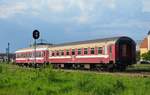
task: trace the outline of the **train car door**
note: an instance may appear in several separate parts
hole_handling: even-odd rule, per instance
[[[44,50],[46,51],[43,51],[44,61],[46,64],[48,61],[49,54],[48,50]]]

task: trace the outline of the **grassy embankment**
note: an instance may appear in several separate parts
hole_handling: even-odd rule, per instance
[[[22,68],[17,66],[12,65],[0,64],[0,95],[149,95],[150,93],[150,78],[135,77],[121,76],[98,74],[87,73],[75,72],[65,72],[61,70],[55,70],[55,71],[49,68],[41,69]]]

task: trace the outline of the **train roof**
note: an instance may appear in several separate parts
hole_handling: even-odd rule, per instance
[[[60,44],[56,44],[52,45],[52,47],[63,46],[74,45],[83,44],[94,43],[99,42],[112,41],[116,41],[121,38],[125,36],[120,36],[118,37],[113,37],[107,38],[103,38],[91,40],[82,41],[70,42]]]
[[[23,51],[29,50],[27,51],[32,50],[34,49],[34,46],[30,46],[30,47],[18,49],[16,52]],[[50,47],[52,45],[37,45],[37,48],[40,49],[46,49]]]
[[[56,44],[42,45],[37,45],[37,48],[41,49],[44,48],[42,49],[47,49],[51,47],[56,47],[67,46],[74,45],[87,44],[92,43],[103,42],[114,41],[115,42],[122,38],[130,39],[133,40],[131,38],[124,36],[119,36],[117,37],[103,38],[99,39],[89,40],[82,41],[70,42],[60,44]],[[21,51],[24,51],[34,49],[34,46],[31,46],[31,47],[20,49],[15,52]]]

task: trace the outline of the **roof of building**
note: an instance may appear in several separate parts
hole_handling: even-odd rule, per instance
[[[140,48],[148,48],[148,38],[147,37],[145,38],[144,39],[140,45]]]

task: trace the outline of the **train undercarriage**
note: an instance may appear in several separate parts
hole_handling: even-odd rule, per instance
[[[37,64],[31,63],[18,63],[16,64],[23,67],[40,68],[45,67],[49,65],[53,66],[52,67],[52,68],[57,69],[67,69],[80,70],[84,70],[99,71],[107,71],[111,72],[116,71],[125,71],[125,70],[127,66],[127,65],[118,64],[110,63],[105,64],[107,63],[99,63],[101,64],[95,63],[89,63],[91,64],[87,63],[48,63],[48,62],[43,64],[41,63],[35,63]]]

